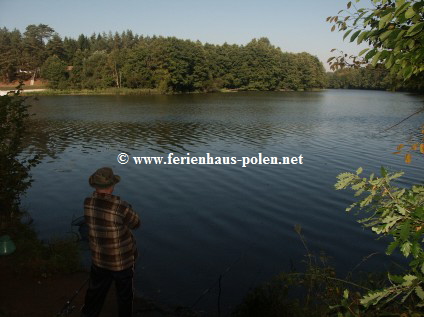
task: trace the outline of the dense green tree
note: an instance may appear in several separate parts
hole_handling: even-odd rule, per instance
[[[127,31],[122,32],[121,36],[122,46],[124,48],[130,49],[133,48],[137,41],[137,39],[134,35],[131,30],[127,30]]]
[[[282,77],[280,87],[280,89],[287,90],[297,90],[303,88],[301,83],[302,81],[300,75],[297,68],[298,68],[296,60],[296,54],[290,53],[283,53],[282,58],[282,65],[283,71],[281,75]]]
[[[22,65],[24,70],[33,72],[34,78],[39,71],[41,66],[44,62],[47,57],[46,49],[45,48],[46,44],[45,41],[49,39],[52,35],[54,33],[54,29],[44,24],[37,25],[30,25],[26,27],[26,31],[24,32],[23,45],[23,61]]]
[[[154,85],[152,77],[153,70],[155,67],[152,62],[151,52],[146,42],[140,42],[136,47],[129,51],[126,57],[126,62],[122,69],[122,81],[125,86],[131,88],[154,88]]]
[[[279,88],[281,76],[281,53],[280,49],[274,47],[267,38],[261,38],[257,40],[255,38],[242,49],[241,63],[239,63],[236,71],[238,76],[241,80],[241,86],[249,90],[275,90]]]
[[[55,32],[49,40],[46,46],[46,52],[48,56],[52,56],[55,55],[61,59],[61,60],[65,60],[67,56],[66,53],[61,37],[56,33]]]
[[[7,82],[11,82],[16,79],[20,68],[21,64],[22,36],[20,32],[16,29],[10,32],[7,28],[2,28],[0,31],[0,70],[1,76],[3,81]]]
[[[11,81],[16,79],[18,74],[24,75],[28,71],[33,77],[43,64],[43,75],[51,81],[50,87],[61,88],[87,89],[118,87],[156,89],[162,92],[171,92],[214,91],[224,88],[250,90],[308,89],[323,87],[325,78],[322,66],[318,59],[308,54],[295,54],[283,53],[280,48],[274,47],[267,38],[254,39],[246,45],[214,45],[168,37],[146,37],[135,35],[130,30],[120,33],[114,32],[93,34],[89,37],[81,33],[77,39],[65,37],[63,41],[59,35],[46,25],[29,25],[23,37],[18,31],[10,32],[5,28],[0,31],[0,54],[5,57],[0,61],[0,69],[3,80]],[[68,67],[62,68],[63,62]]]
[[[412,76],[408,81],[399,80],[396,76],[392,74],[382,65],[377,65],[374,68],[371,64],[367,66],[359,68],[345,68],[337,70],[334,72],[327,72],[328,83],[327,87],[330,88],[359,89],[393,90],[402,91],[415,91],[420,92],[424,91],[424,75]]]
[[[370,66],[359,68],[344,68],[327,74],[328,80],[328,87],[331,88],[358,89],[366,89],[387,90],[400,89],[403,87],[396,85],[395,79],[394,79],[385,68],[380,65],[379,67],[374,67]]]
[[[83,82],[82,84],[83,88],[94,89],[98,88],[102,88],[113,87],[115,83],[112,66],[111,68],[108,58],[108,54],[104,51],[96,51],[84,60],[83,75]]]
[[[71,67],[69,74],[68,85],[69,83],[69,88],[76,89],[81,89],[83,88],[84,76],[84,55],[82,51],[81,50],[77,50],[74,54],[73,60],[73,64]]]
[[[67,67],[66,63],[60,59],[57,55],[54,55],[47,58],[47,59],[42,66],[41,70],[41,74],[43,78],[47,79],[49,82],[49,87],[55,89],[62,88],[66,88],[66,82],[68,75],[66,67]]]
[[[324,69],[322,65],[317,58],[313,56],[308,53],[303,52],[303,53],[294,54],[289,64],[295,67],[291,69],[292,71],[292,76],[297,77],[296,81],[294,86],[300,89],[321,88],[325,87],[325,73]],[[293,75],[293,69],[295,73]]]
[[[82,50],[80,51],[89,50],[91,45],[90,46],[90,41],[84,34],[80,34],[77,40],[77,49]]]
[[[324,68],[321,62],[314,56],[308,53],[304,52],[295,54],[291,53],[284,53],[282,56],[282,79],[280,85],[281,89],[290,90],[300,90],[316,88],[322,88],[326,87],[326,77]]]
[[[78,44],[76,40],[71,38],[65,37],[63,41],[63,46],[65,57],[65,59],[64,60],[69,64],[67,65],[72,65],[72,62],[78,49]]]
[[[230,45],[224,42],[223,46],[206,44],[205,47],[205,51],[208,67],[212,74],[212,78],[210,83],[217,88],[223,88],[234,89],[240,87],[241,80],[235,75],[235,71],[241,58],[240,54],[241,52],[240,47],[236,45]]]

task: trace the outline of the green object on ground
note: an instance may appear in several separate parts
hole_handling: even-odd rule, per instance
[[[14,243],[8,235],[4,235],[0,237],[0,255],[7,255],[13,253],[16,249],[16,247]]]

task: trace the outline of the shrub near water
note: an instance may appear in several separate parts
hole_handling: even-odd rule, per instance
[[[48,243],[44,243],[38,239],[35,231],[28,225],[16,221],[10,227],[8,233],[16,245],[16,250],[13,254],[6,256],[0,258],[0,263],[5,266],[10,268],[16,273],[30,273],[36,275],[45,273],[49,274],[58,273],[72,273],[81,270],[80,259],[80,253],[78,243],[71,239],[54,239]]]
[[[368,216],[359,221],[366,227],[371,228],[373,232],[381,236],[387,236],[392,240],[385,253],[390,254],[397,249],[405,256],[409,262],[410,269],[402,275],[387,274],[391,285],[387,287],[370,291],[361,298],[361,304],[368,310],[381,310],[394,305],[400,304],[402,312],[414,312],[424,308],[424,253],[423,249],[424,217],[424,185],[414,185],[409,188],[401,188],[394,186],[393,182],[404,173],[390,173],[385,169],[381,167],[381,177],[371,174],[368,178],[361,176],[363,171],[361,167],[354,173],[340,173],[335,189],[344,189],[349,188],[355,191],[355,196],[360,198],[345,210],[349,211],[353,209],[368,212]]]
[[[335,269],[330,265],[328,257],[323,253],[317,255],[311,252],[302,233],[302,229],[300,225],[296,225],[295,230],[304,246],[306,251],[305,261],[301,264],[306,268],[301,271],[282,272],[269,282],[258,287],[248,293],[243,302],[236,310],[233,315],[237,317],[247,316],[248,317],[265,317],[286,316],[301,317],[306,316],[311,317],[328,315],[331,311],[330,306],[338,304],[342,295],[344,287],[349,284],[357,289],[362,287],[360,285],[344,280],[337,278]]]
[[[28,121],[28,104],[24,98],[19,95],[22,83],[17,87],[18,93],[4,96],[0,96],[0,137],[1,141],[0,147],[0,235],[8,234],[16,244],[16,251],[12,254],[0,258],[0,264],[11,269],[16,272],[51,273],[57,272],[68,273],[78,270],[80,257],[77,244],[69,239],[58,239],[46,244],[38,240],[36,233],[30,226],[21,223],[21,218],[24,214],[20,208],[20,198],[31,185],[32,179],[29,170],[38,163],[38,157],[26,157],[22,155],[22,138],[27,133]]]

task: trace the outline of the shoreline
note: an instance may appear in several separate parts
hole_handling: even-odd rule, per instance
[[[65,316],[76,317],[80,316],[80,310],[83,304],[85,294],[87,285],[81,288],[89,276],[89,272],[79,272],[68,274],[57,274],[50,276],[46,274],[38,275],[34,275],[22,273],[18,274],[11,269],[4,265],[0,265],[2,280],[2,285],[0,293],[0,316],[17,317],[35,317],[58,316],[61,311],[69,300],[80,290],[73,301],[70,303],[70,307],[74,307],[71,313]],[[142,297],[135,294],[133,309],[133,316],[158,317],[170,316],[191,317],[200,316],[186,307],[171,306]],[[112,285],[109,291],[104,304],[101,315],[103,317],[116,317],[118,310],[114,285]]]
[[[7,317],[31,317],[64,316],[79,317],[88,284],[89,270],[83,266],[83,261],[80,246],[74,239],[53,239],[49,242],[41,241],[30,224],[25,224],[18,220],[8,222],[6,226],[0,222],[0,235],[7,234],[12,238],[16,247],[15,252],[0,255],[0,316]],[[194,317],[198,315],[187,307],[178,307],[165,302],[152,300],[135,293],[134,304],[134,316],[160,317],[167,316]],[[101,317],[117,317],[117,304],[115,288],[113,285],[106,298]],[[75,307],[70,314],[59,314],[72,298],[71,306]]]
[[[253,92],[267,92],[271,93],[276,92],[317,92],[327,90],[324,88],[320,88],[304,90],[281,90],[271,91],[253,90],[231,89],[222,89],[218,91],[208,92],[203,92],[199,91],[189,92],[162,93],[154,89],[141,89],[119,88],[98,89],[92,90],[85,89],[81,90],[57,90],[46,88],[41,88],[37,89],[22,89],[20,94],[27,96],[80,96],[91,95],[95,96],[108,95],[159,95],[163,96],[168,95],[202,94],[224,93]],[[0,96],[6,95],[10,92],[15,92],[18,90],[14,88],[9,90],[0,90]]]
[[[22,94],[27,93],[37,93],[49,90],[45,88],[41,88],[39,89],[22,89],[21,92]],[[19,90],[15,89],[12,89],[8,90],[0,90],[0,96],[2,96],[6,95],[11,92],[15,92],[15,93]]]

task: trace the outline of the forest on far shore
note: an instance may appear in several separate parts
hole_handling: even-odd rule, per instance
[[[135,34],[129,30],[121,33],[95,34],[88,36],[82,34],[76,39],[67,37],[63,38],[47,25],[28,25],[23,35],[19,30],[0,29],[0,53],[3,58],[0,64],[0,75],[4,82],[10,82],[22,77],[40,77],[49,81],[50,88],[59,89],[99,89],[114,87],[156,89],[163,93],[200,91],[205,92],[224,89],[259,90],[301,90],[326,87],[326,75],[323,65],[317,58],[308,53],[287,53],[272,45],[267,38],[254,39],[245,45],[226,44],[221,45],[203,44],[198,41],[184,40],[173,37],[163,37],[157,36],[147,37]]]
[[[24,34],[15,29],[11,31],[4,27],[0,29],[0,78],[5,84],[21,79],[25,80],[41,78],[47,80],[49,88],[67,90],[119,88],[153,89],[161,93],[196,92],[210,92],[224,89],[273,91],[278,90],[306,90],[326,88],[379,89],[390,90],[423,90],[423,78],[410,80],[407,85],[391,75],[382,67],[367,67],[359,69],[346,69],[326,73],[322,63],[318,58],[306,52],[298,53],[283,52],[280,48],[273,46],[267,38],[252,39],[247,45],[226,44],[217,45],[169,37],[154,36],[148,37],[136,34],[129,30],[121,33],[101,33],[88,36],[82,34],[76,39],[68,37],[63,38],[46,24],[28,25]]]
[[[383,90],[392,90],[424,92],[424,76],[412,76],[409,80],[405,81],[396,77],[396,76],[392,74],[382,65],[378,65],[375,67],[369,66],[358,68],[346,68],[327,73],[327,88],[344,89],[360,89]]]

